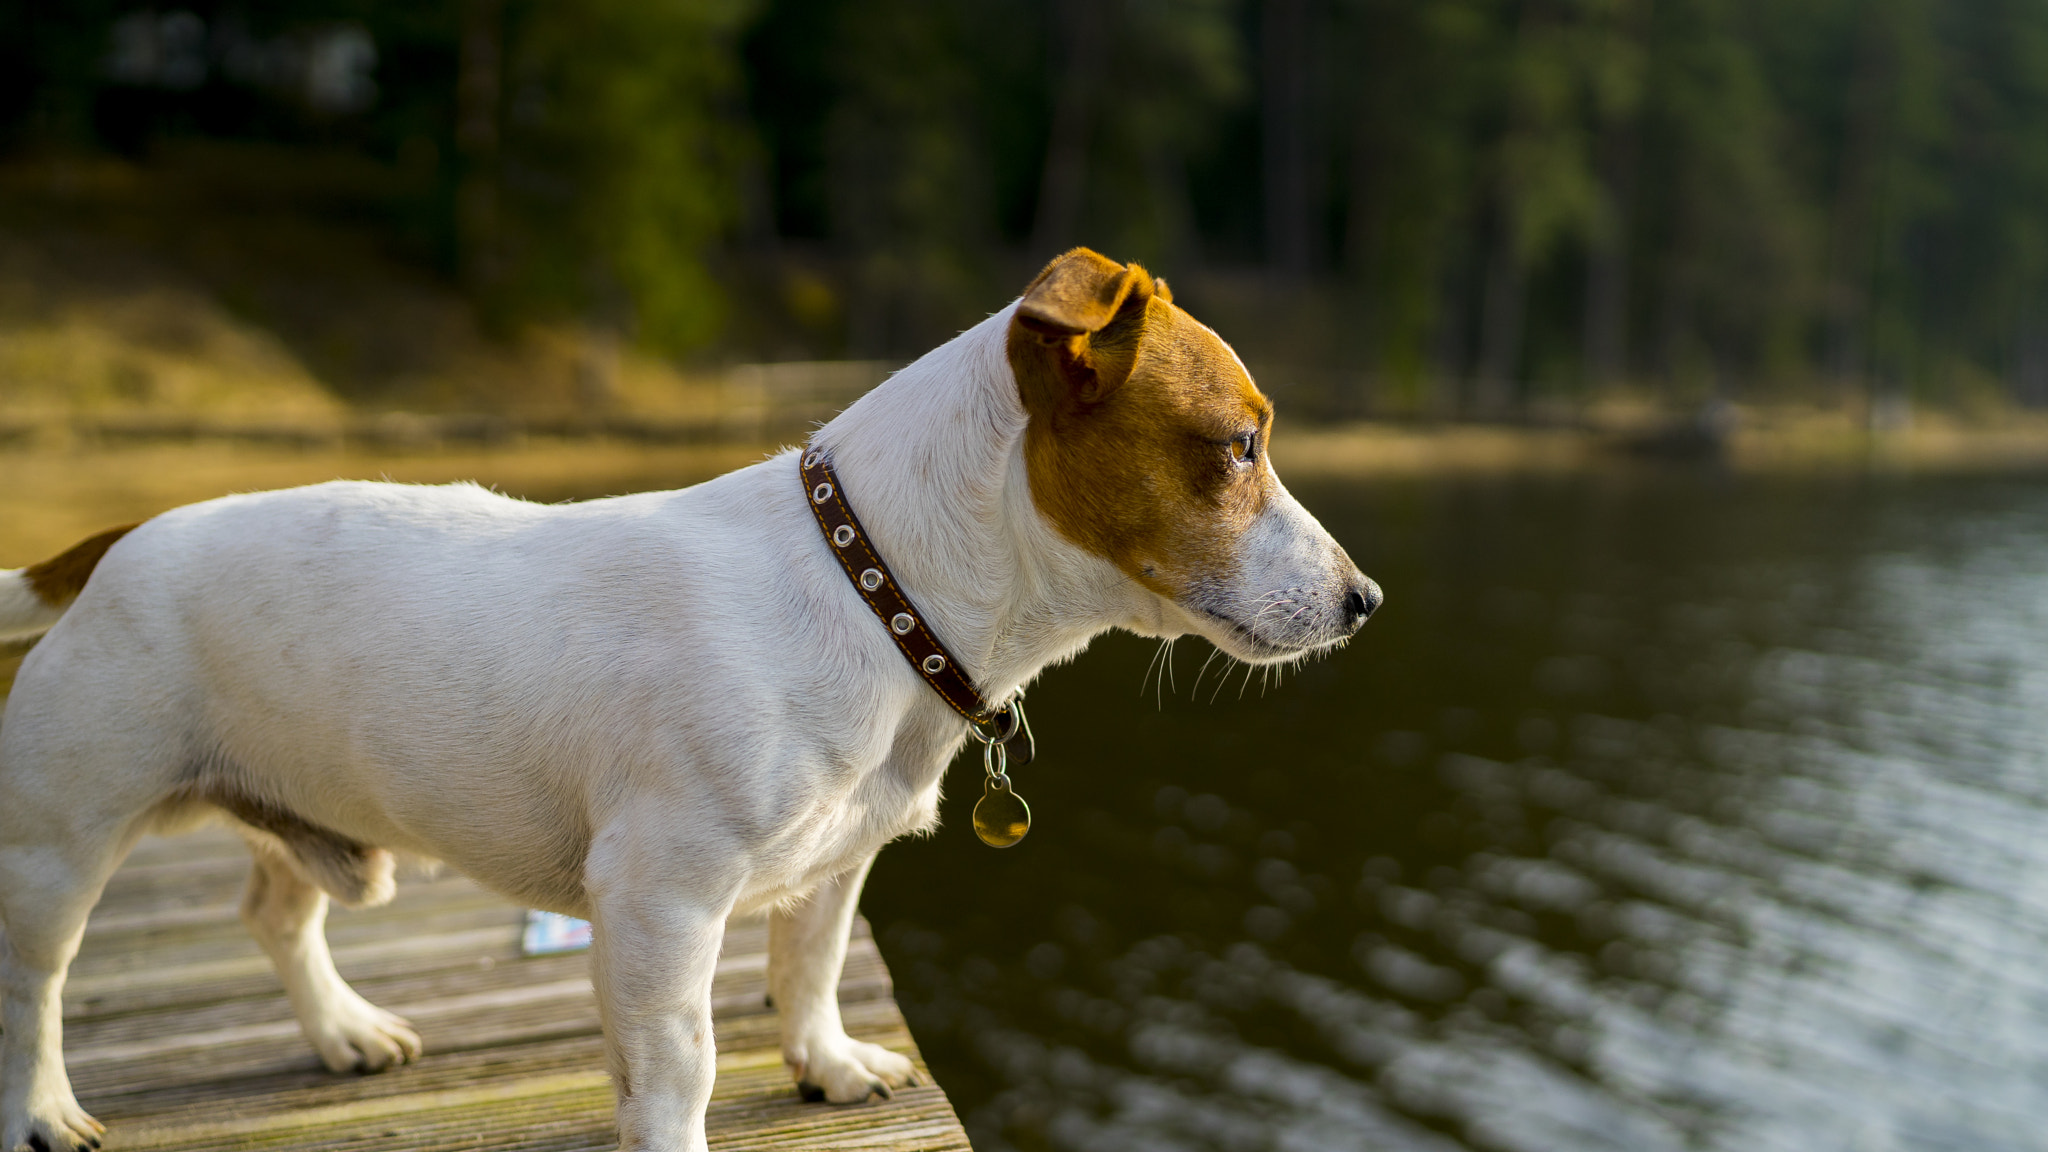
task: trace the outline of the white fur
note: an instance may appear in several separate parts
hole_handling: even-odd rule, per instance
[[[43,602],[30,587],[22,569],[0,570],[0,642],[27,640],[46,631],[62,616],[62,609],[52,608]]]
[[[56,1150],[99,1130],[73,1100],[61,1063],[57,1008],[64,972],[100,886],[137,837],[211,787],[259,799],[362,843],[444,859],[510,898],[595,921],[594,966],[626,1149],[700,1149],[714,1064],[708,991],[726,917],[740,909],[772,908],[770,977],[792,1072],[840,1102],[910,1081],[906,1059],[845,1036],[834,997],[847,929],[869,861],[883,842],[934,825],[942,772],[964,739],[964,724],[910,668],[827,552],[788,453],[692,488],[560,506],[526,504],[473,487],[342,483],[220,499],[163,514],[114,545],[73,608],[24,661],[0,734],[0,982],[0,1150],[40,1133]],[[878,386],[820,432],[857,511],[903,585],[990,699],[1000,699],[1110,626],[1162,637],[1198,630],[1239,651],[1238,626],[1156,596],[1060,536],[1034,509],[1020,447],[1025,418],[1004,353],[1008,308]],[[330,1066],[381,1066],[418,1053],[412,1030],[354,995],[334,972],[319,933],[326,898],[272,842],[262,837],[245,917],[279,966],[308,1036]],[[1271,589],[1312,589],[1327,602],[1356,569],[1276,484],[1283,506],[1245,538],[1252,554],[1216,584],[1247,605]],[[1251,625],[1275,660],[1347,637],[1320,619]],[[0,627],[33,628],[35,614],[14,601],[12,575],[0,577]]]

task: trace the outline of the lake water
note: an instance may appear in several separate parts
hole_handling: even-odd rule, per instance
[[[1031,693],[1040,760],[1016,776],[1037,820],[1024,844],[1001,853],[975,842],[968,823],[979,763],[957,765],[940,834],[885,851],[865,900],[919,1041],[982,1149],[1232,1149],[1741,1150],[2048,1149],[2048,482],[2021,480],[1768,480],[1647,472],[1544,479],[1375,482],[1299,492],[1388,593],[1387,605],[1347,649],[1273,683],[1222,669],[1199,641],[1183,642],[1162,689],[1155,645],[1112,636]]]

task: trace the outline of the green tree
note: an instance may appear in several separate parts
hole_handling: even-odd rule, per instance
[[[1350,0],[1337,8],[1332,44],[1342,66],[1334,69],[1339,146],[1344,154],[1343,226],[1339,265],[1353,288],[1352,312],[1363,335],[1355,347],[1385,374],[1392,386],[1388,399],[1403,406],[1428,403],[1427,388],[1439,376],[1453,374],[1466,329],[1460,273],[1471,257],[1470,228],[1479,163],[1478,132],[1495,63],[1501,49],[1495,0],[1454,0],[1422,6],[1390,0]]]
[[[1043,258],[1078,243],[1091,242],[1137,259],[1191,266],[1202,259],[1198,222],[1188,183],[1189,159],[1204,158],[1219,134],[1220,121],[1250,89],[1236,0],[1060,0],[1051,5],[1048,129],[1031,241],[1032,256]]]
[[[1576,0],[1546,3],[1529,0],[1514,13],[1515,29],[1499,67],[1497,127],[1484,172],[1491,238],[1481,282],[1473,402],[1481,411],[1499,411],[1527,384],[1527,321],[1531,279],[1565,245],[1595,248],[1610,238],[1617,210],[1598,170],[1594,148],[1601,127],[1629,115],[1639,100],[1644,62],[1632,28],[1636,5],[1629,0]]]
[[[1764,371],[1795,373],[1805,354],[1801,344],[1815,304],[1814,286],[1819,260],[1818,216],[1788,157],[1799,154],[1803,141],[1787,121],[1755,45],[1742,34],[1752,17],[1770,17],[1765,6],[1744,7],[1740,0],[1657,0],[1650,31],[1651,58],[1644,110],[1645,172],[1639,208],[1644,217],[1639,323],[1647,342],[1647,368],[1666,381],[1690,381],[1712,390],[1734,375]]]
[[[491,249],[477,254],[479,290],[512,316],[571,311],[622,329],[650,347],[675,351],[704,344],[718,335],[722,294],[712,270],[713,256],[737,212],[736,180],[749,140],[738,104],[737,34],[752,9],[747,0],[535,0],[503,9],[498,86],[474,76],[483,115],[495,120],[496,140],[480,127],[467,159],[474,168],[471,196],[495,196],[495,207],[465,201],[463,211],[491,217],[467,230],[465,243]],[[492,6],[476,5],[467,34],[488,36]],[[467,60],[491,49],[464,46]]]

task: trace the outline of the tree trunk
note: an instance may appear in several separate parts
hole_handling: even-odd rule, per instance
[[[1280,280],[1297,281],[1311,273],[1315,257],[1314,190],[1312,177],[1311,0],[1265,0],[1262,27],[1263,117],[1262,130],[1267,251],[1269,267]]]
[[[502,279],[498,164],[503,61],[503,0],[464,0],[458,65],[455,136],[462,167],[457,194],[457,236],[462,277],[473,293],[488,294]]]
[[[1475,365],[1473,342],[1477,314],[1474,305],[1482,293],[1484,269],[1478,242],[1480,212],[1461,212],[1444,232],[1439,260],[1434,267],[1434,304],[1430,318],[1428,361],[1431,374],[1419,399],[1421,412],[1440,418],[1454,417],[1465,402],[1465,385]]]
[[[1604,229],[1594,237],[1587,251],[1587,273],[1582,354],[1587,382],[1595,390],[1610,387],[1620,380],[1627,367],[1629,237],[1636,168],[1637,135],[1633,124],[1611,130],[1605,143],[1602,181],[1611,209]]]
[[[1866,10],[1845,102],[1845,139],[1828,236],[1827,351],[1829,372],[1844,384],[1853,387],[1870,383],[1869,340],[1872,283],[1882,222],[1878,203],[1883,169],[1889,148],[1893,80],[1886,20],[1869,18]]]
[[[846,350],[855,359],[879,358],[891,352],[900,292],[901,242],[891,210],[891,180],[901,161],[896,149],[875,141],[881,132],[874,118],[849,112],[838,121],[829,142],[828,170],[831,181],[832,230],[839,249],[847,258],[851,281],[846,307]]]
[[[1348,144],[1342,244],[1342,263],[1346,272],[1362,285],[1369,280],[1379,256],[1381,237],[1377,215],[1378,173],[1371,107],[1362,101],[1352,112],[1354,121]]]
[[[1053,7],[1053,56],[1057,62],[1053,77],[1053,113],[1031,241],[1037,258],[1047,258],[1075,243],[1085,201],[1089,147],[1093,133],[1107,45],[1102,8],[1093,0],[1060,0]]]
[[[1479,357],[1473,393],[1473,411],[1484,418],[1505,416],[1517,396],[1527,292],[1526,270],[1511,230],[1504,223],[1489,260],[1483,292]]]
[[[1362,114],[1350,138],[1345,195],[1342,264],[1348,283],[1348,344],[1339,353],[1367,366],[1367,374],[1361,377],[1354,397],[1358,415],[1369,415],[1377,405],[1377,375],[1384,370],[1384,350],[1374,282],[1381,240],[1379,221],[1376,216],[1373,142]]]
[[[1201,241],[1189,188],[1185,162],[1178,151],[1164,147],[1155,147],[1147,153],[1145,167],[1160,228],[1165,267],[1155,270],[1163,273],[1169,271],[1184,275],[1200,266],[1203,256]]]
[[[2025,408],[2048,408],[2048,323],[2039,312],[2034,312],[2022,323],[2017,337],[2011,384],[2014,400]]]

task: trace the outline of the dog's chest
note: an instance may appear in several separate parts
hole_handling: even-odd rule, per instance
[[[741,903],[757,907],[804,895],[819,883],[859,866],[889,841],[906,835],[929,832],[938,824],[939,784],[950,749],[926,746],[915,749],[915,757],[899,743],[895,754],[871,764],[823,766],[802,790],[802,799],[777,814],[779,826],[769,839],[774,846],[759,856]]]
[[[933,791],[930,802],[907,810],[899,820],[886,822],[843,818],[822,822],[806,836],[800,850],[777,862],[777,866],[758,871],[737,903],[736,911],[749,912],[803,898],[824,882],[860,867],[888,842],[906,834],[928,831],[937,823],[937,793]]]

